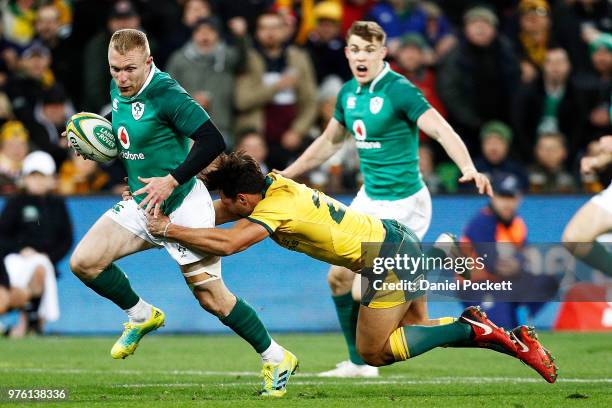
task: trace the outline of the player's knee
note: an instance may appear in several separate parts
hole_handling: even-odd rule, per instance
[[[331,290],[334,295],[341,295],[350,292],[352,288],[353,276],[349,276],[343,273],[342,269],[338,268],[331,268],[328,274],[327,279],[328,284]]]
[[[196,287],[194,290],[194,294],[202,308],[208,312],[220,318],[227,316],[231,312],[232,306],[229,297],[214,293],[213,293],[205,288],[200,288]]]
[[[359,354],[366,364],[377,367],[382,366],[386,364],[381,354],[380,350],[375,348],[369,347],[360,347],[358,346],[357,350]]]
[[[101,265],[92,258],[75,251],[72,255],[69,263],[71,271],[81,280],[91,280],[95,279],[104,268],[105,266]]]

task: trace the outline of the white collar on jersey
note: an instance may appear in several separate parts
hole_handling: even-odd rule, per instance
[[[374,78],[370,84],[369,88],[369,92],[372,93],[374,90],[374,88],[381,79],[390,71],[390,67],[388,63],[384,61],[384,66],[380,73]],[[360,87],[362,86],[358,86],[356,93],[360,93],[362,88]]]
[[[150,72],[147,77],[140,90],[132,97],[129,99],[134,99],[136,98],[142,93],[152,80],[153,77],[155,73],[156,67],[154,63],[152,61],[151,65]]]

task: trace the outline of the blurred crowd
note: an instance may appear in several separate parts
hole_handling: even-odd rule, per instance
[[[429,0],[300,0],[2,0],[0,10],[0,194],[18,191],[25,158],[29,151],[40,150],[50,153],[57,167],[57,193],[65,195],[121,191],[125,175],[120,163],[102,165],[74,156],[62,135],[66,120],[75,112],[87,111],[105,114],[110,111],[107,48],[112,32],[126,28],[142,29],[148,34],[156,67],[170,73],[210,114],[231,149],[243,149],[260,161],[263,170],[283,169],[316,138],[332,116],[339,88],[352,77],[344,55],[344,34],[354,20],[376,20],[388,34],[389,59],[393,68],[411,80],[463,138],[481,172],[515,174],[523,191],[538,193],[598,192],[609,183],[608,175],[580,176],[578,163],[581,157],[598,153],[597,138],[611,133],[610,118],[612,59],[612,6],[608,0]],[[341,151],[305,180],[331,193],[353,191],[360,185],[359,164],[354,145],[349,140]],[[471,192],[456,183],[460,172],[437,146],[422,135],[419,153],[421,171],[431,193]]]

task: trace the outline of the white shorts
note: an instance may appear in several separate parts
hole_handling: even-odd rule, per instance
[[[590,202],[594,203],[603,209],[611,213],[612,213],[612,182],[607,188],[598,194],[591,198]]]
[[[368,197],[363,185],[350,205],[351,209],[382,219],[393,219],[405,225],[413,231],[422,240],[426,233],[430,225],[432,213],[432,206],[431,197],[427,188],[424,187],[414,194],[403,199],[395,200],[374,200]]]
[[[190,249],[176,242],[166,240],[152,236],[147,229],[147,219],[144,210],[139,207],[135,200],[120,201],[104,214],[123,227],[144,240],[158,247],[164,247],[176,262],[180,265],[187,265],[211,257],[211,255]],[[171,222],[177,225],[194,228],[213,228],[215,224],[215,215],[213,203],[209,193],[201,180],[196,180],[195,185],[185,198],[181,205],[169,215]],[[220,259],[217,265],[210,265],[206,272],[214,276],[221,274]]]
[[[59,305],[56,279],[54,266],[46,255],[42,254],[36,254],[25,256],[15,253],[7,255],[4,259],[4,263],[9,279],[11,287],[23,289],[27,288],[30,281],[35,271],[39,267],[43,267],[45,272],[44,290],[41,299],[40,306],[38,310],[40,317],[47,321],[56,321],[59,317]]]

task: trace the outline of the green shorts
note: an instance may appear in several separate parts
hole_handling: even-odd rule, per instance
[[[362,295],[362,304],[371,308],[391,308],[422,296],[426,293],[418,289],[418,281],[424,279],[424,275],[418,271],[413,271],[405,267],[411,263],[402,262],[406,257],[411,258],[422,257],[423,253],[420,241],[414,232],[404,225],[394,220],[381,220],[386,231],[385,239],[382,245],[378,244],[378,248],[373,251],[375,255],[370,257],[366,256],[366,265],[361,273]],[[395,259],[400,258],[399,264],[391,268],[381,267],[376,271],[374,267],[374,258],[385,259]],[[368,252],[366,247],[364,253]]]

